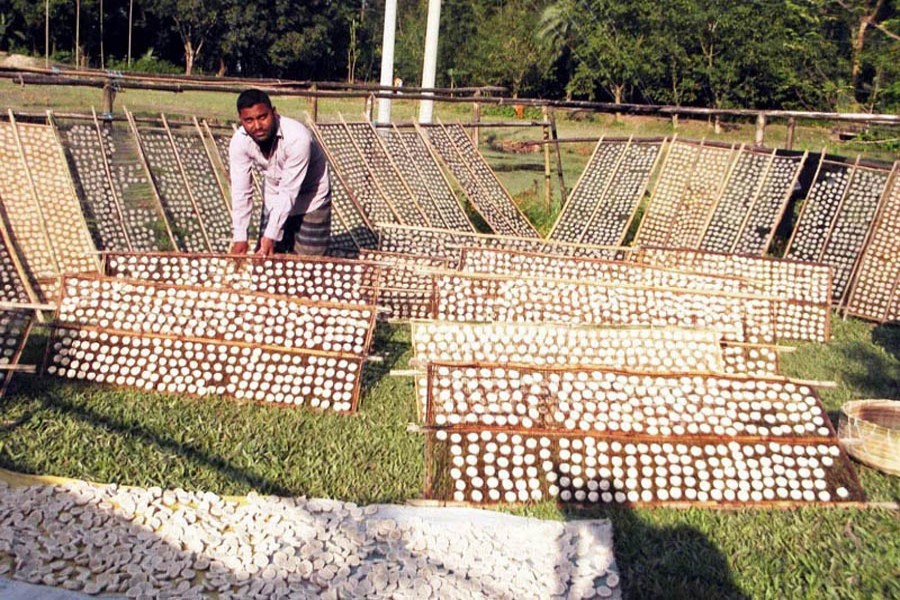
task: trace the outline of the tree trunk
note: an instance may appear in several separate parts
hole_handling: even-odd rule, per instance
[[[186,40],[184,43],[185,57],[185,75],[190,76],[192,72],[194,61],[195,56],[193,46],[190,40]]]
[[[622,102],[624,91],[624,85],[614,85],[614,103],[619,106]],[[616,112],[614,118],[617,123],[621,120],[622,114],[621,112]]]
[[[227,67],[223,57],[220,56],[219,61],[219,66],[216,75],[218,77],[222,77],[226,75],[227,71]]]

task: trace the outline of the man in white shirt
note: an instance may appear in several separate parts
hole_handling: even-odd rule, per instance
[[[251,169],[255,163],[264,175],[264,204],[256,253],[264,257],[279,252],[322,256],[326,252],[330,235],[331,209],[330,181],[324,153],[309,130],[298,121],[279,115],[267,94],[261,90],[249,89],[241,93],[236,102],[241,125],[232,138],[229,149],[231,184],[233,231],[232,254],[243,254],[249,251],[247,231],[251,215],[253,186]]]

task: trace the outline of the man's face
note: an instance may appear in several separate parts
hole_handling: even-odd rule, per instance
[[[271,108],[262,103],[260,103],[239,111],[239,118],[244,129],[257,143],[267,143],[273,138],[276,132],[277,122],[277,110],[273,107]]]

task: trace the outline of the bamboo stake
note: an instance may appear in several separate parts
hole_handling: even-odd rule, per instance
[[[549,111],[551,135],[552,140],[556,150],[558,180],[559,178],[560,200],[561,204],[564,203],[567,195],[566,190],[562,161],[560,142],[558,134],[555,114],[555,110],[551,108]]]
[[[0,240],[5,246],[19,280],[27,296],[32,303],[39,303],[40,299],[32,286],[28,273],[23,264],[18,252],[17,246],[13,244],[8,228],[6,209],[0,200]],[[38,317],[39,321],[44,322],[44,317],[38,312]]]
[[[697,173],[697,167],[703,152],[706,142],[705,138],[701,140],[693,157],[689,171],[689,175],[684,186],[681,190],[677,200],[673,217],[673,221],[666,230],[666,234],[663,243],[664,246],[670,246],[669,241],[676,231],[676,227],[680,224],[682,218],[683,208],[687,202],[686,198],[695,174]],[[678,245],[690,247],[695,247],[696,245],[679,239]]]
[[[207,248],[210,252],[213,248],[206,230],[202,215],[183,165],[179,152],[172,133],[165,116],[162,112],[161,118],[175,158],[182,181],[197,220],[199,227]]]
[[[749,205],[745,213],[735,237],[730,247],[729,252],[734,253],[743,239],[743,234],[752,215],[753,215],[766,181],[770,173],[777,154],[777,150],[772,150],[769,154],[769,159],[766,164],[765,168],[761,174],[750,199]],[[745,146],[742,144],[739,152],[744,152]],[[748,154],[755,154],[752,149]]]
[[[669,140],[666,136],[659,144],[659,150],[656,154],[650,169],[647,172],[634,198],[632,210],[619,238],[616,243],[621,246],[623,245],[628,233],[636,218],[641,201],[649,186],[653,173],[659,166],[662,154],[662,149]]]
[[[720,204],[728,183],[731,178],[736,167],[740,153],[744,147],[742,143],[736,151],[733,143],[729,151],[729,160],[728,167],[720,178],[715,194],[709,207],[700,232],[693,246],[700,248],[711,224],[716,211]]]
[[[135,141],[135,146],[142,165],[143,165],[152,191],[155,204],[164,225],[171,244],[174,249],[179,249],[179,244],[176,240],[170,225],[162,199],[151,169],[150,165],[143,148],[143,143],[136,123],[132,114],[125,106],[123,108],[130,130]]]

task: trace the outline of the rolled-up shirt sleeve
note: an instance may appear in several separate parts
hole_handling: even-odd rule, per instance
[[[311,147],[311,140],[307,134],[284,146],[284,162],[277,181],[266,180],[266,203],[269,210],[269,220],[263,236],[272,239],[279,240],[284,223],[291,213],[307,173],[310,161]]]
[[[248,229],[251,217],[253,198],[252,159],[246,149],[246,141],[241,139],[242,134],[239,130],[232,138],[229,147],[229,154],[231,189],[233,232],[233,242],[245,242],[248,238]]]

